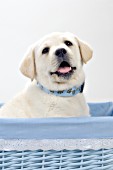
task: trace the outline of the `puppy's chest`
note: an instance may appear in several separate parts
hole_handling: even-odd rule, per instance
[[[67,99],[64,97],[51,96],[47,96],[43,98],[44,109],[45,115],[45,116],[49,117],[47,116],[61,116],[62,114],[66,114],[68,108],[70,111],[70,108],[72,104],[71,104],[69,99]]]
[[[70,116],[75,116],[75,112],[78,113],[84,108],[81,108],[78,98],[80,97],[60,97],[52,95],[50,95],[46,94],[48,95],[43,95],[38,98],[37,103],[35,102],[36,113],[34,114],[37,114],[38,112],[38,114],[43,116],[44,117],[53,117]]]
[[[56,109],[58,104],[58,98],[56,96],[52,96],[51,95],[47,96],[44,96],[42,100],[43,100],[42,104],[43,103],[44,108],[43,108],[45,113],[47,114],[52,111]]]

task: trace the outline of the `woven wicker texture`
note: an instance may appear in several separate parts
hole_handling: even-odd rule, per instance
[[[0,151],[0,170],[19,170],[23,169],[28,170],[43,170],[41,169],[50,170],[60,169],[65,170],[113,170],[113,149],[104,149],[100,150],[88,150],[84,151],[78,150],[71,150],[73,151],[67,150],[57,151],[53,150],[43,151],[44,150],[30,151]]]

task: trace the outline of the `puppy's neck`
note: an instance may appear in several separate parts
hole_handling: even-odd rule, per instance
[[[45,93],[57,96],[64,97],[70,97],[75,96],[79,93],[82,93],[84,88],[84,83],[83,81],[82,85],[78,86],[80,87],[75,87],[75,86],[69,89],[60,91],[56,91],[50,90],[45,87],[39,83],[37,83],[37,87],[44,91]]]

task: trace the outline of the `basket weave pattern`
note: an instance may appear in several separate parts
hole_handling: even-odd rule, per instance
[[[0,151],[0,170],[18,170],[22,169],[27,170],[42,170],[40,169],[51,170],[59,169],[66,170],[109,170],[113,170],[113,149],[103,149],[99,150],[88,150],[84,151],[80,150],[71,150],[73,151],[67,150],[63,150],[59,151],[51,150],[45,151],[41,150],[31,151]]]

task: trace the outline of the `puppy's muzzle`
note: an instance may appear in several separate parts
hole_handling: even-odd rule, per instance
[[[62,58],[66,55],[67,51],[63,48],[59,48],[61,49],[57,49],[55,52],[55,55],[58,57]]]

